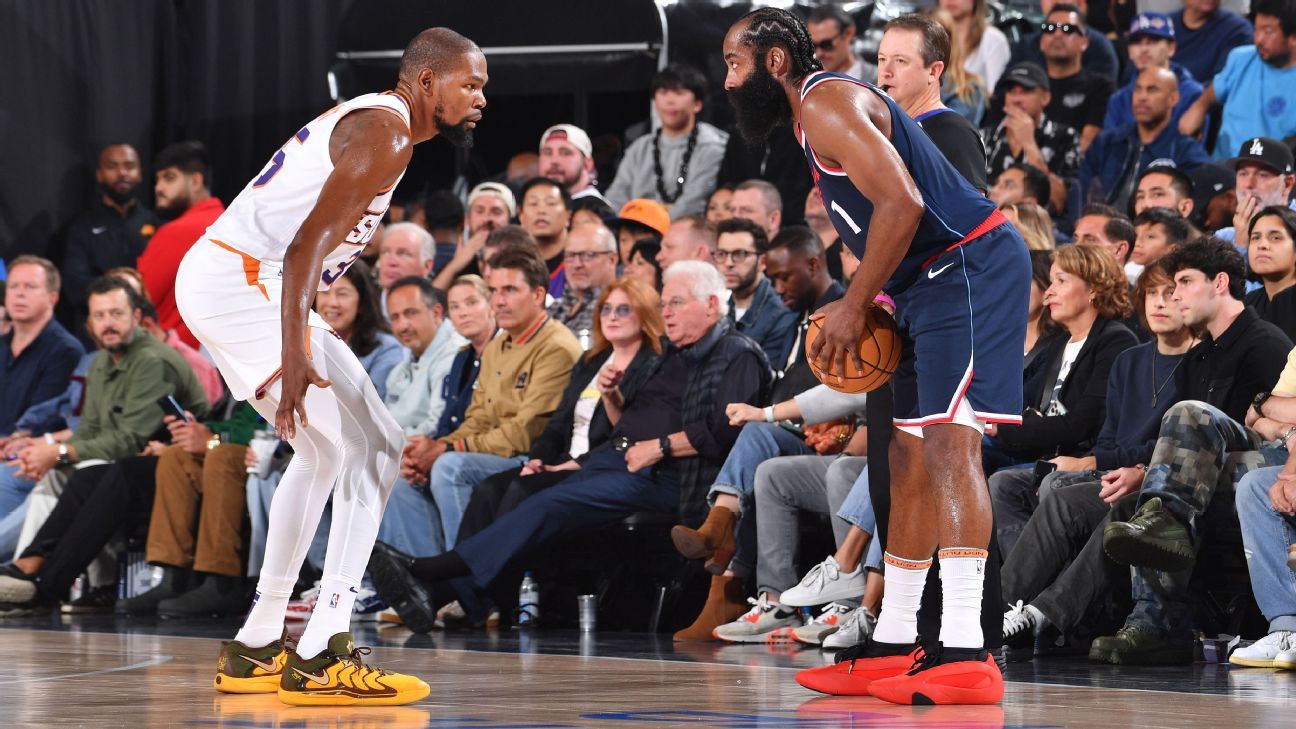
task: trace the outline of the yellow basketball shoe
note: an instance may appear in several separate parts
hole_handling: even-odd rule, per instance
[[[220,692],[242,694],[275,693],[278,689],[288,654],[292,647],[285,631],[283,638],[264,647],[252,648],[234,640],[222,642],[214,682],[214,688]]]
[[[387,672],[381,669],[366,665],[359,659],[369,652],[369,648],[355,648],[351,633],[338,633],[331,637],[327,648],[314,658],[302,658],[295,651],[288,653],[278,692],[279,698],[286,704],[301,706],[319,706],[369,705],[386,706],[406,704],[420,700],[429,694],[430,688],[424,681],[412,676]]]

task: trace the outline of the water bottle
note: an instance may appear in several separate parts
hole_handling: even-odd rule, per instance
[[[531,571],[525,571],[519,591],[518,626],[533,626],[539,621],[539,596],[538,585],[534,579]]]
[[[583,328],[577,331],[577,335],[578,341],[582,349],[588,351],[592,344],[592,338],[590,329]]]

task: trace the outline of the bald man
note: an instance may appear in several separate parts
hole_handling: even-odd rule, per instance
[[[1179,170],[1189,171],[1208,161],[1208,156],[1199,142],[1180,133],[1171,122],[1172,113],[1179,100],[1179,83],[1176,74],[1168,68],[1153,66],[1141,71],[1134,81],[1132,99],[1135,122],[1101,132],[1090,147],[1081,166],[1078,178],[1082,199],[1087,203],[1105,203],[1124,210],[1136,187],[1139,173],[1155,160],[1171,159]],[[1142,150],[1135,164],[1130,162],[1131,154],[1141,145]]]
[[[593,312],[595,304],[604,287],[616,280],[616,267],[618,258],[616,238],[608,228],[601,224],[592,223],[575,226],[568,234],[563,256],[566,279],[563,295],[550,306],[549,315],[564,324],[587,346],[593,325]]]

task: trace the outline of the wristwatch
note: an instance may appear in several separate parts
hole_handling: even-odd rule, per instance
[[[1278,439],[1284,448],[1290,450],[1290,440],[1295,433],[1296,435],[1296,424],[1282,434]]]
[[[1256,394],[1252,402],[1252,406],[1258,415],[1264,417],[1262,410],[1263,404],[1271,397],[1272,393],[1268,391],[1264,391]]]
[[[659,440],[659,446],[661,454],[664,459],[671,457],[671,444],[668,436],[662,436]]]
[[[209,438],[206,444],[206,448],[209,452],[218,446],[221,445],[221,439],[219,435],[212,434],[214,435],[210,438]]]
[[[69,450],[66,443],[60,443],[58,446],[58,465],[70,465]]]

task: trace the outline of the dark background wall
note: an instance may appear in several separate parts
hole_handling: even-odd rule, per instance
[[[95,196],[94,168],[100,148],[124,141],[138,148],[145,169],[141,195],[151,204],[153,155],[164,145],[193,138],[207,143],[214,161],[213,193],[228,203],[294,130],[333,104],[326,79],[340,49],[399,48],[421,28],[445,23],[490,46],[661,40],[653,0],[570,0],[526,4],[516,0],[46,0],[4,0],[0,2],[0,256],[6,259],[31,251],[60,259],[59,230]],[[541,131],[550,124],[568,121],[586,124],[591,135],[618,134],[649,114],[648,84],[656,61],[596,56],[573,59],[492,58],[486,123],[479,129],[471,159],[458,156],[440,140],[420,146],[399,193],[406,198],[449,183],[458,169],[473,180],[500,171],[513,153],[534,149]],[[746,5],[720,7],[708,0],[690,0],[670,7],[670,57],[703,67],[714,83],[703,118],[727,127],[728,113],[720,85],[724,70],[718,52],[720,37]],[[395,70],[365,77],[348,95],[389,88]]]

